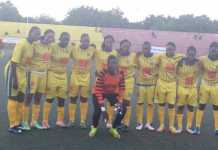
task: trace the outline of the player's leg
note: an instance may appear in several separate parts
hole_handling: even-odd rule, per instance
[[[17,101],[18,99],[17,103],[18,101],[17,106],[17,113],[16,120],[16,124],[21,125],[22,121],[22,113],[23,109],[24,101],[25,96],[23,92],[18,92],[18,97]]]
[[[188,93],[189,91],[189,97],[188,97],[186,105],[187,105],[187,120],[186,131],[190,134],[194,134],[193,125],[193,120],[194,116],[195,108],[197,105],[197,89],[195,88],[193,88],[187,91]]]
[[[176,113],[175,109],[176,97],[176,82],[172,82],[174,83],[168,83],[167,89],[168,87],[168,91],[167,95],[166,100],[168,104],[168,111],[169,125],[169,129],[171,133],[176,134],[177,132],[177,131],[175,127],[175,115]]]
[[[127,109],[126,113],[123,119],[122,131],[126,132],[126,130],[127,132],[130,124],[130,122],[132,109],[131,106],[131,102],[134,91],[134,87],[135,83],[134,85],[135,79],[133,78],[128,78],[130,79],[126,79],[125,82],[125,86],[124,101],[124,105],[126,105],[126,109]]]
[[[145,128],[151,131],[155,130],[153,126],[152,125],[153,121],[154,105],[155,88],[155,87],[156,86],[150,86],[145,89],[147,89],[146,94],[146,98],[145,96],[146,102],[146,113],[147,117],[145,118],[147,118]]]
[[[57,118],[56,125],[60,127],[66,127],[65,123],[64,122],[64,113],[65,99],[63,98],[58,97],[57,99],[58,103],[57,110]]]
[[[158,108],[158,112],[159,122],[159,126],[157,130],[157,132],[163,132],[165,128],[164,121],[165,117],[164,119],[165,113],[165,108],[166,102],[165,104],[166,95],[166,91],[165,87],[166,88],[163,83],[158,83],[157,86],[157,92]]]
[[[116,113],[115,118],[113,122],[112,127],[109,131],[114,138],[120,138],[120,135],[117,130],[117,127],[120,126],[123,119],[126,113],[127,109],[126,110],[126,106],[124,103],[123,106],[121,106],[120,110],[117,110]],[[108,100],[113,107],[117,102],[118,104],[117,95],[112,95],[106,98],[108,99]]]
[[[203,117],[205,108],[206,108],[206,105],[209,99],[209,97],[210,91],[208,86],[204,84],[202,84],[200,88],[199,97],[199,104],[196,114],[196,125],[195,134],[200,134],[200,130]]]
[[[78,85],[71,83],[69,90],[70,102],[68,108],[69,123],[68,123],[70,127],[74,127],[75,125],[75,120],[77,107],[77,103],[78,95],[80,91],[78,90],[80,89]]]
[[[33,127],[37,129],[42,129],[42,127],[40,123],[39,124],[40,109],[40,102],[43,95],[43,93],[41,93],[37,92],[34,96],[34,102],[32,108],[32,116],[31,123],[31,127]]]
[[[81,91],[80,102],[80,127],[85,129],[86,127],[87,129],[87,125],[86,123],[87,119],[88,105],[89,89],[89,87],[82,86],[80,90]]]
[[[111,103],[107,102],[107,108],[108,118],[108,122],[106,126],[107,128],[111,128],[112,126],[113,119],[114,115],[114,107],[109,104]]]
[[[146,88],[142,86],[138,86],[137,91],[137,97],[136,112],[136,119],[137,121],[136,130],[141,130],[143,129],[143,125],[144,111],[144,105],[146,92]]]
[[[17,96],[11,96],[8,98],[7,111],[8,111],[9,125],[8,131],[12,133],[16,133],[15,134],[23,132],[18,128],[18,125],[16,121],[17,121],[16,118],[17,120],[16,116],[17,118],[17,107],[18,105]]]
[[[186,99],[188,98],[186,93],[186,89],[180,86],[178,86],[177,95],[177,121],[178,129],[178,133],[181,133],[183,130],[183,120],[184,116],[183,112],[184,114],[184,110],[186,103]]]
[[[49,117],[53,101],[54,101],[54,99],[50,97],[47,97],[44,103],[43,110],[43,115],[42,128],[45,129],[49,129],[50,128],[49,121]]]
[[[218,89],[218,86],[214,86],[213,88],[212,86],[211,93],[211,97],[213,106],[213,110],[214,122],[214,127],[215,135],[218,136],[218,91],[217,93]]]
[[[94,109],[94,112],[92,118],[92,124],[91,129],[89,133],[90,138],[91,137],[94,137],[96,135],[97,131],[97,129],[99,122],[101,114],[101,109],[97,101],[97,98],[94,94],[92,97]]]

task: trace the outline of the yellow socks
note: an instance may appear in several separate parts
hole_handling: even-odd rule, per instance
[[[175,109],[173,108],[168,108],[169,124],[170,129],[172,126],[174,129],[175,117]]]
[[[68,109],[69,113],[69,122],[75,122],[75,116],[77,104],[76,103],[74,104],[75,103],[70,103],[69,106],[69,111]]]
[[[33,104],[32,109],[32,121],[30,122],[34,123],[38,121],[39,117],[40,109],[40,105]]]
[[[215,111],[213,111],[214,115],[214,126],[215,130],[218,130],[218,111],[213,110]]]
[[[187,111],[187,128],[192,128],[192,125],[194,112]]]
[[[144,104],[137,104],[136,109],[136,113],[137,123],[142,124],[143,122],[144,108]]]
[[[149,124],[152,124],[153,118],[153,105],[147,105],[147,122],[145,123]]]
[[[200,128],[203,116],[204,111],[198,109],[196,115],[196,127]]]
[[[164,126],[164,117],[165,107],[163,106],[159,106],[158,110],[159,108],[158,113],[160,126]]]
[[[23,122],[27,123],[29,119],[29,113],[30,109],[28,105],[27,107],[24,103],[23,107],[22,120]]]
[[[7,107],[9,120],[9,124],[10,128],[16,126],[17,124],[16,125],[16,120],[17,110],[16,112],[17,108],[17,101],[11,100],[13,99],[8,99],[8,103]]]
[[[81,121],[79,122],[84,123],[86,122],[87,113],[88,109],[88,102],[81,102],[80,105],[80,119]]]
[[[114,110],[113,106],[112,106],[108,103],[107,107],[108,117],[108,123],[112,124],[114,112]]]
[[[17,110],[16,123],[18,126],[22,121],[22,117],[23,107],[24,103],[22,102],[18,102],[17,105]]]
[[[131,107],[129,106],[127,106],[127,110],[125,115],[123,119],[123,123],[128,126],[129,126],[131,115]]]
[[[58,106],[57,109],[57,122],[63,122],[64,120],[64,107],[62,107]]]
[[[183,129],[183,114],[177,114],[178,126],[179,129]]]
[[[43,111],[43,121],[44,123],[48,123],[49,121],[49,116],[52,104],[51,106],[51,103],[50,103],[46,101],[45,100]]]

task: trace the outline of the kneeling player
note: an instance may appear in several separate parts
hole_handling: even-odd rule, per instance
[[[200,68],[202,72],[202,77],[199,94],[199,107],[196,114],[196,129],[195,134],[200,134],[200,129],[201,123],[203,116],[204,111],[206,106],[206,104],[211,103],[213,106],[214,117],[214,121],[215,135],[218,135],[218,43],[214,42],[210,45],[208,56],[204,56],[201,60],[200,58]]]
[[[57,98],[58,103],[57,114],[57,118],[56,125],[61,127],[65,127],[64,120],[64,109],[65,101],[67,97],[67,68],[66,68],[70,58],[71,52],[72,51],[70,46],[68,46],[70,40],[70,36],[68,32],[63,32],[60,36],[58,44],[54,46],[52,50],[50,63],[48,71],[47,83],[46,96],[46,102],[44,103],[43,120],[43,128],[46,129],[50,127],[49,122],[49,115],[51,107],[51,105],[55,98]]]
[[[194,111],[194,109],[197,105],[197,89],[196,85],[198,73],[198,61],[196,58],[196,48],[191,46],[191,47],[188,48],[187,51],[186,57],[180,60],[177,66],[178,83],[177,88],[177,102],[178,110],[177,114],[178,124],[178,132],[181,133],[183,128],[182,129],[183,121],[183,114],[184,108],[187,104],[188,111],[187,112],[187,120],[186,131],[191,134],[193,134],[192,126]]]
[[[123,97],[125,90],[125,84],[123,72],[119,71],[118,68],[118,61],[116,57],[114,56],[109,56],[108,61],[107,69],[105,69],[98,74],[95,86],[93,90],[93,102],[94,106],[93,123],[91,130],[89,134],[90,138],[95,136],[97,132],[97,127],[102,113],[103,115],[107,114],[104,105],[104,99],[107,99],[110,103],[110,104],[116,108],[117,108],[117,113],[115,119],[113,123],[112,128],[109,129],[109,131],[113,137],[118,138],[120,138],[120,134],[118,133],[117,128],[121,123],[126,111],[125,105],[123,105]]]

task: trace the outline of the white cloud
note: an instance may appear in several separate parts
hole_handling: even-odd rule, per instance
[[[82,5],[86,5],[101,9],[102,10],[107,10],[118,7],[124,11],[126,17],[132,21],[138,21],[144,19],[144,17],[150,15],[148,14],[153,14],[158,15],[162,14],[166,16],[171,15],[176,17],[182,14],[189,14],[200,15],[205,14],[213,19],[218,19],[217,7],[218,1],[210,0],[181,0],[183,1],[175,0],[118,0],[106,0],[108,1],[102,0],[60,0],[62,1],[56,0],[10,0],[18,9],[23,16],[38,16],[41,14],[47,14],[59,20],[63,19],[68,11],[72,8],[78,7]],[[1,2],[6,0],[0,0]]]

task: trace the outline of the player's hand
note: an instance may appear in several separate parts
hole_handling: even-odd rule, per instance
[[[18,84],[17,80],[14,80],[13,85],[13,89],[17,90],[18,88]]]
[[[116,103],[115,106],[115,111],[121,115],[122,115],[123,111],[123,104],[121,103]]]
[[[106,108],[103,106],[102,105],[101,110],[104,122],[107,123],[109,118],[108,117],[108,113],[106,112]]]

